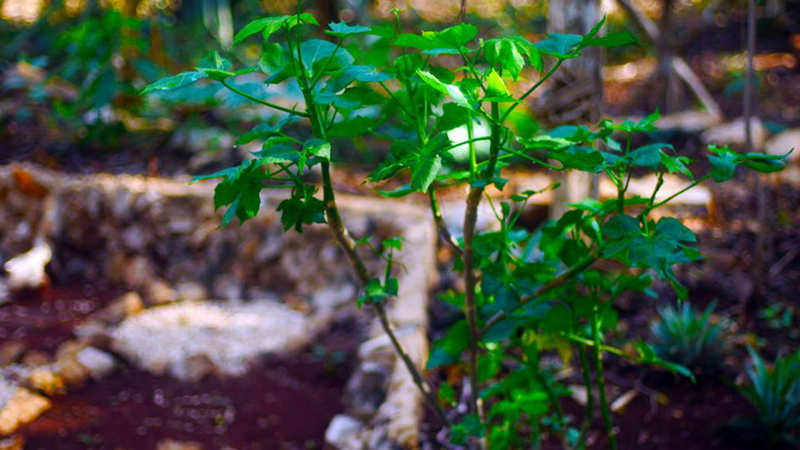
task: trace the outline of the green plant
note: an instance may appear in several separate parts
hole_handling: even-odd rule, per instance
[[[685,367],[660,359],[649,345],[638,341],[627,352],[606,342],[608,331],[617,328],[613,300],[626,291],[647,291],[655,275],[669,282],[682,298],[687,292],[674,275],[672,266],[699,258],[693,233],[674,218],[651,219],[650,213],[710,177],[719,182],[730,179],[739,163],[763,171],[778,171],[785,165],[781,157],[736,153],[727,148],[712,148],[711,173],[696,179],[688,168],[689,159],[678,155],[669,144],[658,143],[632,149],[633,135],[655,130],[658,112],[636,123],[603,121],[593,129],[576,124],[538,132],[520,106],[563,64],[587,47],[631,44],[635,40],[625,32],[599,37],[602,20],[586,36],[554,34],[535,44],[522,37],[477,39],[478,29],[466,22],[437,32],[405,33],[399,22],[369,27],[332,22],[326,32],[335,42],[303,38],[306,28],[318,22],[299,8],[296,15],[264,18],[247,24],[234,38],[234,45],[259,34],[264,42],[260,66],[233,71],[232,63],[214,52],[198,68],[155,82],[144,93],[178,88],[207,78],[251,101],[275,109],[285,116],[279,122],[258,124],[239,141],[264,140],[263,149],[239,165],[194,180],[218,180],[214,205],[226,208],[223,225],[238,217],[242,222],[258,214],[261,189],[286,189],[289,195],[278,206],[284,228],[300,231],[312,223],[327,223],[346,254],[364,290],[358,304],[371,307],[434,414],[449,431],[452,443],[504,448],[537,446],[546,432],[559,437],[566,447],[583,448],[595,405],[589,405],[583,424],[571,424],[561,410],[558,398],[568,392],[541,363],[541,353],[557,350],[567,365],[576,348],[588,392],[596,384],[610,448],[616,448],[616,437],[605,391],[604,358],[609,355],[661,366],[691,376]],[[418,192],[426,195],[441,238],[456,254],[455,269],[464,275],[465,290],[446,297],[465,317],[451,326],[444,337],[434,342],[426,369],[462,364],[468,376],[461,389],[470,389],[468,414],[449,410],[458,387],[441,383],[438,394],[407,356],[392,330],[384,304],[397,293],[397,281],[391,274],[392,252],[401,250],[398,244],[385,244],[387,267],[383,274],[370,274],[357,251],[357,242],[350,235],[339,212],[331,179],[336,144],[347,138],[367,138],[390,143],[389,155],[369,174],[368,182],[380,183],[393,178],[405,183],[394,191],[376,190],[390,199]],[[490,185],[503,189],[502,169],[511,164],[535,164],[555,171],[578,170],[607,175],[617,187],[618,196],[610,201],[585,200],[554,221],[531,233],[516,225],[526,201],[542,192],[528,191],[496,204],[485,192]],[[231,81],[241,74],[261,71],[269,84],[293,81],[303,94],[304,107],[287,108],[236,87]],[[456,185],[468,187],[462,237],[456,241],[445,225],[437,200],[438,189]],[[658,181],[650,198],[626,196],[634,168],[651,169]],[[663,199],[657,196],[666,173],[679,173],[692,180],[685,189]],[[501,227],[480,233],[476,228],[478,204],[486,197]],[[378,68],[367,64],[369,46],[394,49],[397,56]],[[310,136],[289,135],[282,130],[290,121],[301,121],[310,127]],[[322,195],[303,175],[314,166],[320,166]],[[616,259],[624,270],[600,270],[591,268],[600,259]],[[273,36],[283,36],[284,44],[270,42]],[[524,85],[522,73],[537,80]]]
[[[659,320],[651,323],[652,345],[657,355],[661,358],[687,367],[696,372],[708,374],[718,371],[721,367],[727,350],[723,324],[713,321],[711,316],[715,305],[711,303],[702,314],[690,306],[688,302],[684,302],[679,306],[668,306],[659,308]]]
[[[752,348],[748,346],[748,351],[751,357],[751,364],[746,371],[750,382],[741,389],[742,394],[746,397],[756,410],[756,415],[752,418],[736,420],[739,426],[743,426],[753,432],[752,437],[759,439],[766,438],[771,445],[784,444],[795,444],[799,442],[797,432],[800,427],[800,351],[777,359],[769,369],[764,361]]]

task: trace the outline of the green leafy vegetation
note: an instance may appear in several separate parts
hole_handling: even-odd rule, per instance
[[[718,372],[722,367],[728,348],[723,324],[714,321],[712,315],[714,308],[714,304],[710,305],[701,313],[690,306],[687,301],[678,306],[667,306],[659,309],[660,320],[651,323],[652,344],[656,354],[661,358],[688,367],[696,373],[711,375]]]
[[[710,177],[719,183],[731,178],[739,164],[765,174],[786,166],[782,157],[737,153],[713,146],[709,173],[697,178],[688,167],[694,162],[666,143],[632,147],[636,137],[656,130],[658,111],[637,122],[601,121],[597,126],[571,125],[545,130],[526,123],[518,108],[569,59],[581,57],[582,49],[633,44],[636,40],[625,32],[600,35],[603,19],[587,35],[553,34],[533,44],[521,36],[480,41],[476,26],[464,23],[435,32],[405,33],[400,23],[370,27],[332,22],[326,31],[332,42],[307,38],[318,21],[298,8],[298,14],[260,19],[245,26],[234,38],[234,47],[257,38],[264,48],[259,66],[233,70],[233,64],[214,52],[209,59],[213,64],[157,81],[142,91],[174,90],[204,78],[253,102],[272,108],[286,118],[277,125],[262,122],[239,138],[240,142],[263,139],[263,148],[243,164],[195,180],[217,179],[215,207],[226,209],[223,224],[251,219],[259,212],[261,189],[282,189],[287,195],[278,208],[284,228],[301,232],[308,224],[327,223],[343,248],[363,289],[358,304],[371,306],[432,411],[457,445],[468,443],[490,448],[530,448],[539,446],[546,432],[575,448],[584,448],[596,405],[587,405],[586,417],[577,424],[563,413],[558,399],[569,392],[542,363],[542,353],[555,352],[566,367],[576,352],[587,392],[599,391],[598,405],[610,448],[616,449],[616,433],[606,395],[605,359],[611,357],[662,368],[693,378],[688,365],[718,350],[720,329],[690,310],[684,315],[662,311],[665,343],[652,347],[642,342],[624,342],[614,337],[618,322],[613,300],[629,292],[652,294],[651,285],[656,277],[671,285],[680,299],[688,296],[673,267],[700,259],[695,234],[675,218],[651,213]],[[386,242],[380,252],[386,262],[385,273],[371,274],[355,249],[365,241],[352,238],[337,207],[331,176],[340,140],[368,136],[387,141],[391,152],[368,176],[368,183],[396,179],[401,187],[378,193],[394,198],[418,192],[426,194],[442,240],[457,256],[453,268],[464,276],[464,290],[448,296],[448,301],[464,314],[431,348],[427,369],[458,365],[468,374],[469,409],[465,415],[449,407],[459,395],[446,383],[435,389],[406,355],[387,319],[384,304],[398,293],[397,280],[391,277],[393,254],[403,250],[398,243]],[[504,190],[503,169],[512,164],[537,165],[553,171],[578,170],[606,177],[616,186],[617,197],[604,201],[586,199],[534,231],[517,224],[525,204],[544,191],[528,191],[499,202],[485,194],[489,185]],[[236,77],[260,71],[268,84],[291,83],[299,87],[304,104],[286,108],[235,86]],[[437,190],[461,184],[468,191],[461,237],[457,241],[446,227],[439,210]],[[649,197],[628,195],[633,170],[652,172],[658,181]],[[372,66],[362,53],[350,51],[388,40],[391,56],[384,65]],[[485,199],[490,204],[500,229],[476,230],[478,204]],[[669,196],[658,196],[666,174],[676,174],[689,180],[686,188]],[[308,124],[311,136],[284,132],[281,125],[292,119]],[[615,269],[596,268],[598,260],[613,260]],[[306,176],[313,168],[322,176],[319,186]],[[682,343],[674,353],[670,342]]]
[[[742,393],[755,408],[756,414],[750,418],[738,419],[737,424],[751,432],[750,437],[770,445],[785,444],[795,445],[799,442],[797,433],[800,428],[800,351],[778,358],[770,368],[753,349],[748,347],[751,359],[751,363],[747,370],[748,382],[742,389]]]

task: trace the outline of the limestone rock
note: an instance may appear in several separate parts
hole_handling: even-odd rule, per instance
[[[302,314],[276,302],[261,300],[244,303],[235,301],[217,302],[181,302],[148,309],[123,321],[121,325],[112,331],[112,348],[145,369],[157,374],[167,371],[178,378],[187,379],[190,375],[189,359],[204,354],[222,374],[237,375],[245,372],[250,361],[261,354],[278,351],[288,351],[306,343],[313,337],[309,332],[309,319]]]
[[[764,146],[764,151],[769,154],[774,155],[783,155],[793,149],[792,153],[788,156],[788,160],[795,160],[800,152],[800,128],[795,128],[783,132],[768,140]]]
[[[103,322],[108,325],[115,325],[121,323],[125,318],[138,313],[144,310],[144,303],[140,295],[135,292],[128,292],[110,302],[107,306],[92,315],[92,319]]]
[[[161,305],[171,303],[176,301],[180,298],[178,292],[174,289],[166,282],[160,279],[155,279],[146,285],[145,292],[145,297],[150,304]]]
[[[332,419],[325,432],[325,443],[338,450],[361,449],[363,445],[358,438],[358,433],[364,429],[364,424],[356,418],[343,414],[338,414]]]
[[[15,435],[8,438],[0,439],[0,450],[24,450],[24,437],[17,435]]]
[[[23,365],[31,368],[41,366],[49,363],[51,359],[49,355],[41,351],[37,350],[31,350],[26,353],[23,357],[21,361]]]
[[[166,439],[157,443],[156,450],[203,450],[204,446],[200,443],[192,441],[179,441],[170,439]]]
[[[699,133],[720,123],[720,116],[704,111],[688,110],[662,116],[656,124],[659,129],[673,129],[680,130],[687,133]]]
[[[706,130],[701,136],[703,141],[707,143],[713,143],[721,145],[745,146],[745,123],[744,118],[739,118],[730,122],[724,123]],[[767,136],[767,131],[760,119],[753,117],[751,120],[752,142],[755,149],[761,148],[765,141]]]
[[[377,411],[380,406],[385,400],[388,383],[391,373],[391,368],[385,365],[370,361],[365,361],[351,377],[346,386],[345,402],[347,406],[347,411],[363,420],[368,421]]]
[[[34,369],[29,376],[28,383],[32,388],[45,393],[49,395],[62,394],[66,393],[66,387],[63,378],[58,374],[49,368],[45,367],[39,367],[41,368]]]
[[[0,366],[10,364],[16,362],[19,357],[24,353],[25,349],[25,344],[21,342],[15,341],[9,341],[0,345]]]
[[[176,290],[181,301],[195,302],[207,300],[209,296],[207,290],[200,283],[192,282],[184,282],[176,285]]]
[[[31,422],[51,407],[51,401],[43,396],[36,394],[25,388],[19,387],[10,399],[4,404],[0,410],[0,435],[9,435],[14,432],[17,428]]]
[[[86,347],[76,353],[75,357],[78,363],[87,368],[91,377],[95,379],[102,379],[113,371],[115,364],[113,357],[109,354],[92,346]]]
[[[28,251],[22,254],[16,256],[5,263],[4,267],[8,274],[7,283],[11,291],[15,291],[27,288],[39,288],[47,282],[47,276],[45,272],[45,268],[52,258],[53,255],[51,247],[43,240],[38,240],[34,246]]]

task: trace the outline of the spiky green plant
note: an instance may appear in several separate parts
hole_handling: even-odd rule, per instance
[[[739,422],[748,425],[752,430],[758,432],[759,438],[767,438],[772,445],[779,444],[800,444],[797,433],[800,428],[800,350],[790,355],[777,359],[770,369],[756,351],[748,347],[751,358],[751,363],[747,370],[749,383],[741,388],[741,392],[756,410],[756,415],[752,418],[742,420]]]
[[[660,358],[689,367],[693,372],[704,375],[716,372],[721,368],[728,346],[725,337],[725,330],[722,324],[711,320],[715,305],[711,303],[702,314],[690,306],[688,302],[684,302],[679,307],[671,306],[659,308],[660,319],[651,324],[652,344],[656,353]]]

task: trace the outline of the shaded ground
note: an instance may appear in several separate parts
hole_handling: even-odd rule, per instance
[[[338,323],[313,347],[297,353],[264,357],[244,376],[224,379],[208,376],[197,382],[183,382],[168,376],[156,376],[138,369],[118,358],[118,367],[112,374],[100,381],[91,381],[83,387],[65,395],[52,397],[53,407],[42,416],[21,430],[27,449],[65,449],[108,448],[153,449],[158,442],[167,439],[202,442],[207,448],[266,449],[310,449],[322,447],[325,429],[334,415],[343,411],[342,393],[350,371],[359,337],[354,323]],[[72,328],[85,316],[115,297],[115,289],[86,286],[48,289],[41,294],[30,292],[0,308],[0,335],[25,343],[28,350],[39,350],[52,354],[60,343],[72,338]]]

